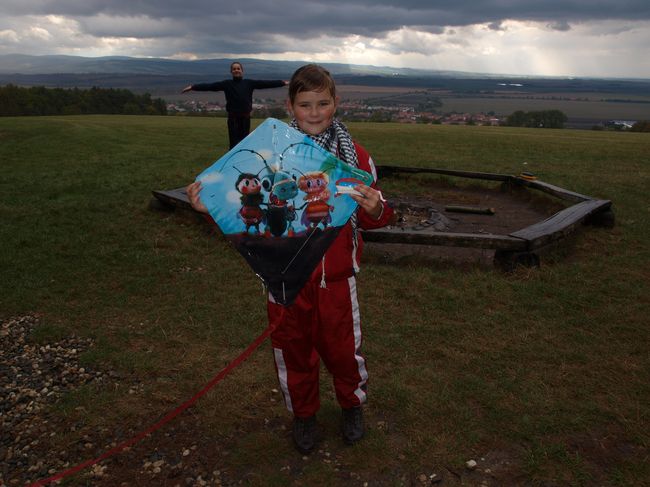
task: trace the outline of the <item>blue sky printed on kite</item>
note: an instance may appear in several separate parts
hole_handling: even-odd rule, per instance
[[[202,187],[200,198],[227,239],[236,247],[256,273],[263,280],[278,304],[290,304],[323,257],[329,246],[357,208],[357,204],[348,194],[358,184],[372,185],[372,177],[369,173],[346,164],[316,144],[308,137],[279,120],[267,119],[246,138],[197,177]]]

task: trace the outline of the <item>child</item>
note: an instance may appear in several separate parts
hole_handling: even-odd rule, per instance
[[[364,430],[361,405],[366,402],[366,385],[368,376],[364,359],[360,353],[362,339],[355,276],[357,272],[363,244],[358,228],[369,229],[385,226],[391,219],[393,211],[374,187],[360,185],[355,188],[362,196],[351,194],[360,207],[340,232],[292,305],[285,307],[275,303],[270,293],[268,304],[268,317],[275,330],[271,336],[277,374],[287,408],[294,414],[292,434],[295,447],[303,454],[311,453],[316,443],[316,424],[315,415],[319,408],[319,371],[321,358],[332,375],[337,399],[342,409],[342,433],[345,444],[353,444],[363,438]],[[334,117],[338,102],[334,82],[329,72],[317,65],[311,64],[299,68],[290,79],[287,109],[293,117],[291,126],[311,137],[314,141],[348,164],[370,172],[376,180],[375,167],[368,153],[359,145],[353,142],[345,126]],[[195,208],[205,211],[198,198],[199,183],[188,186],[188,195]]]

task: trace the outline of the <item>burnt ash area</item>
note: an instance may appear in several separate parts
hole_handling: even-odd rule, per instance
[[[430,191],[425,194],[421,193],[415,196],[397,193],[390,200],[397,213],[397,226],[407,229],[427,227],[434,231],[461,233],[476,233],[506,235],[547,218],[566,207],[561,201],[542,195],[533,194],[524,188],[506,189],[500,187],[494,188],[479,186],[462,186],[456,187],[432,186]],[[446,208],[456,206],[472,208],[478,210],[492,210],[492,214],[452,211]]]
[[[506,235],[544,220],[567,206],[561,200],[523,188],[504,185],[471,184],[463,185],[452,184],[445,180],[417,178],[409,178],[408,191],[394,186],[389,179],[382,181],[387,199],[395,210],[396,220],[393,226],[407,232],[411,230],[465,234]],[[446,263],[454,266],[465,264],[493,267],[494,250],[456,246],[415,245],[411,244],[367,242],[366,263],[383,263],[408,262],[413,259],[421,263]],[[454,206],[475,209],[477,213],[469,212],[450,211],[446,208]]]

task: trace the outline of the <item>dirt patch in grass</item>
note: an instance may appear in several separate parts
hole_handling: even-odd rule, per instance
[[[506,191],[498,188],[490,188],[479,186],[461,186],[452,188],[433,186],[427,194],[412,196],[398,194],[393,197],[392,201],[398,215],[397,226],[403,228],[425,228],[433,226],[435,230],[449,232],[506,235],[545,219],[565,207],[560,201],[541,195],[535,195],[523,188]],[[490,210],[489,214],[453,211],[454,207],[464,207],[478,210]]]
[[[397,221],[394,226],[403,229],[428,230],[432,232],[443,232],[492,235],[506,235],[544,220],[567,206],[561,200],[523,188],[481,185],[454,185],[445,180],[424,181],[416,179],[405,192],[399,185],[391,191],[390,201],[397,213]],[[406,262],[410,260],[446,262],[457,264],[476,264],[483,266],[493,266],[494,250],[462,247],[401,244],[388,244],[367,242],[369,262]],[[474,212],[453,211],[454,207],[464,207],[478,210]]]

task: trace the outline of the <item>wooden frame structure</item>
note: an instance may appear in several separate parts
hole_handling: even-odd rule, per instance
[[[507,186],[522,186],[549,194],[573,204],[544,220],[506,235],[492,234],[476,234],[432,231],[428,229],[421,230],[394,228],[385,228],[364,232],[364,240],[387,243],[406,243],[422,245],[435,245],[495,249],[495,264],[509,270],[519,265],[539,266],[539,250],[567,236],[583,223],[607,226],[614,226],[614,215],[611,209],[612,201],[597,199],[537,180],[512,175],[429,168],[418,168],[394,166],[377,166],[379,177],[386,178],[399,174],[438,174],[456,177],[500,182]]]
[[[611,209],[612,203],[608,200],[597,199],[561,188],[545,182],[520,176],[490,173],[428,168],[385,166],[376,166],[380,178],[389,178],[398,174],[436,174],[456,177],[500,182],[507,186],[521,186],[546,193],[572,204],[544,220],[506,235],[442,232],[427,228],[418,229],[414,228],[392,227],[363,231],[364,240],[369,242],[468,247],[495,250],[495,264],[507,270],[511,270],[518,265],[535,266],[539,265],[539,250],[562,239],[577,229],[581,224],[585,223],[610,227],[614,224],[614,214]],[[172,190],[153,191],[152,206],[161,209],[173,209],[177,207],[193,211],[185,192],[185,187]]]

